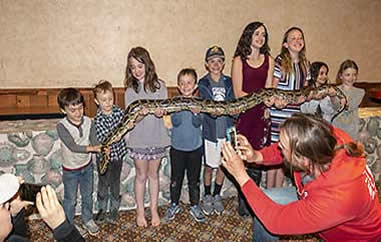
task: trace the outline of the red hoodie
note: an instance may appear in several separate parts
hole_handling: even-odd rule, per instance
[[[362,157],[349,157],[343,148],[335,156],[328,171],[324,172],[314,180],[303,186],[301,182],[301,176],[300,172],[294,172],[295,180],[299,197],[299,200],[286,205],[281,205],[274,202],[259,189],[251,179],[242,186],[242,190],[254,212],[269,231],[275,234],[305,234],[318,232],[322,239],[329,241],[381,241],[381,207],[374,179],[366,165],[366,160]],[[266,165],[283,163],[283,159],[276,143],[260,151],[261,152]],[[334,129],[334,134],[339,144],[347,143],[352,140],[345,132],[339,129]]]

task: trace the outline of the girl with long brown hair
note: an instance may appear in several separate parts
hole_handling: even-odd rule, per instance
[[[166,148],[170,143],[168,134],[161,119],[164,113],[162,109],[158,108],[155,112],[155,115],[146,115],[148,111],[144,110],[142,114],[138,119],[135,128],[129,133],[129,137],[126,140],[127,146],[130,150],[129,156],[134,160],[136,169],[135,184],[135,191],[137,207],[137,225],[140,227],[146,227],[147,223],[144,212],[144,194],[147,181],[148,181],[151,200],[150,206],[152,218],[151,224],[153,227],[160,225],[160,218],[158,212],[159,180],[159,172],[160,162],[162,158],[166,153]],[[125,80],[127,88],[125,94],[125,103],[126,107],[137,99],[165,99],[168,97],[167,90],[165,83],[159,79],[156,73],[154,64],[148,51],[142,47],[136,47],[131,49],[128,55]]]

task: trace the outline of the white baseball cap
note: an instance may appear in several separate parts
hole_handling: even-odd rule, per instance
[[[18,179],[15,175],[9,173],[5,173],[7,174],[0,175],[0,204],[2,204],[6,202],[10,199],[16,194],[20,187]]]

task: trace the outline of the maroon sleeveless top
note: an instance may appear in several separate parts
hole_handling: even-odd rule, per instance
[[[242,134],[248,138],[248,140],[254,149],[260,149],[266,146],[270,145],[270,132],[271,122],[269,118],[267,119],[264,118],[264,111],[267,107],[263,104],[260,104],[240,115],[237,125],[237,129],[240,134]],[[265,87],[269,66],[269,56],[265,55],[265,59],[263,63],[260,67],[256,68],[249,66],[245,59],[243,62],[242,73],[243,73],[242,88],[243,92],[250,93],[255,92]]]

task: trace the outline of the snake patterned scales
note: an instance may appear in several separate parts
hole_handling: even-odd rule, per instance
[[[301,97],[312,99],[320,99],[329,96],[335,96],[339,99],[341,106],[333,119],[346,108],[347,102],[347,98],[339,88],[334,85],[326,85],[316,88],[307,88],[295,91],[283,90],[272,88],[263,88],[258,91],[230,101],[221,101],[205,100],[195,97],[188,98],[186,97],[176,97],[169,99],[145,99],[137,100],[132,103],[125,109],[122,121],[118,127],[112,131],[102,146],[101,158],[99,164],[99,170],[100,174],[104,174],[107,169],[109,161],[109,156],[105,150],[114,143],[119,141],[125,134],[134,128],[136,120],[144,108],[148,110],[148,114],[153,114],[157,108],[161,108],[166,114],[185,110],[200,109],[200,112],[207,113],[215,116],[226,115],[236,115],[252,108],[261,103],[269,100],[273,97],[285,100],[287,104],[295,104],[299,103]]]

